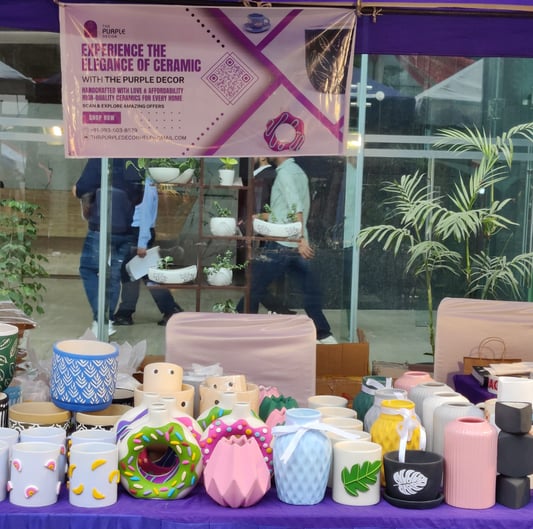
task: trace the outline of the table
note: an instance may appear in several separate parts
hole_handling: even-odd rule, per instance
[[[115,505],[100,509],[87,509],[71,506],[68,500],[68,494],[64,488],[56,505],[40,508],[33,508],[14,506],[7,500],[0,504],[0,528],[5,529],[218,529],[423,529],[514,529],[530,529],[533,525],[533,503],[516,510],[497,505],[489,509],[481,510],[458,509],[444,504],[429,510],[414,510],[397,508],[383,500],[377,505],[366,507],[354,507],[341,505],[332,501],[329,492],[322,503],[312,506],[295,506],[283,504],[278,500],[274,489],[270,490],[260,503],[248,508],[236,509],[221,507],[208,497],[203,488],[197,487],[189,497],[179,500],[149,500],[132,498],[121,488],[118,501]]]
[[[465,396],[471,403],[477,404],[496,397],[496,395],[490,392],[485,388],[479,385],[479,382],[471,375],[455,374],[457,375],[453,375],[453,382],[455,390]]]

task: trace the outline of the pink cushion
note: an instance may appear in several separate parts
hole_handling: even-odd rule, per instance
[[[316,332],[312,320],[304,315],[231,314],[223,313],[182,312],[171,317],[166,326],[166,361],[178,364],[186,370],[190,369],[193,363],[203,365],[221,364],[225,374],[246,374],[247,382],[269,386],[276,386],[283,395],[292,396],[303,407],[308,397],[315,394],[316,366]]]

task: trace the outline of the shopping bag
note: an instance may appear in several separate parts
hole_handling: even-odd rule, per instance
[[[469,356],[463,356],[463,374],[471,374],[473,366],[481,366],[485,367],[491,364],[521,362],[522,360],[518,358],[512,358],[507,356],[506,345],[504,340],[499,337],[487,337],[479,343],[479,345],[473,350]]]

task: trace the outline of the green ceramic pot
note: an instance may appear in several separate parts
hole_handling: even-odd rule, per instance
[[[18,342],[18,328],[12,324],[0,323],[0,391],[4,391],[10,384],[13,378],[15,370]]]

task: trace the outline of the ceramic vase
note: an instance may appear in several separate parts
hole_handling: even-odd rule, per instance
[[[484,419],[473,417],[462,417],[452,421],[445,426],[444,449],[445,470],[444,475],[444,488],[445,502],[454,507],[469,509],[484,509],[492,507],[495,503],[495,499],[497,468],[497,429]]]
[[[18,342],[19,341],[18,328],[14,325],[0,322],[0,391],[4,391],[12,381],[15,371]]]
[[[73,445],[70,450],[70,458],[68,474],[69,482],[69,503],[77,507],[92,508],[107,507],[117,502],[117,490],[120,476],[118,470],[118,449],[116,445],[110,443],[88,442]]]
[[[295,408],[286,411],[286,422],[284,426],[278,426],[273,429],[274,437],[274,472],[276,483],[276,492],[279,500],[287,504],[300,505],[312,505],[321,502],[325,495],[332,457],[332,449],[330,441],[322,430],[313,426],[319,425],[320,414],[317,410],[306,408]]]
[[[235,508],[252,506],[262,499],[271,486],[271,474],[263,458],[262,452],[257,444],[252,438],[240,435],[221,439],[214,449],[209,462],[204,471],[204,483],[207,494],[220,505]]]
[[[365,431],[370,432],[372,425],[379,416],[381,412],[381,403],[385,400],[390,400],[394,399],[407,400],[407,391],[393,388],[386,388],[381,390],[377,390],[374,396],[374,400],[373,404],[366,414],[363,422]]]
[[[372,441],[381,445],[384,453],[391,451],[410,449],[410,450],[425,449],[425,432],[419,420],[414,411],[414,402],[407,400],[386,400],[381,403],[381,412],[378,418],[373,424],[370,432]]]
[[[230,414],[233,407],[237,400],[237,394],[233,392],[225,392],[221,394],[220,399],[215,402],[214,406],[206,409],[197,417],[197,421],[204,432],[214,420]]]
[[[382,448],[379,444],[367,441],[338,441],[333,448],[333,463],[332,496],[333,501],[347,505],[366,506],[378,504],[380,500],[380,474],[382,463]]]
[[[58,463],[60,452],[59,444],[44,442],[20,442],[13,446],[12,457],[10,468],[10,479],[8,483],[9,499],[11,504],[27,507],[41,507],[56,504],[61,486],[58,471]]]
[[[161,401],[165,406],[171,418],[174,419],[184,425],[192,434],[197,441],[199,441],[203,432],[203,430],[197,421],[192,417],[186,413],[178,406],[175,397],[161,397]]]
[[[427,450],[433,450],[433,434],[434,412],[438,407],[447,402],[469,402],[467,398],[457,392],[451,391],[445,391],[443,392],[437,392],[423,401],[421,421],[426,431],[427,441]]]
[[[123,439],[127,434],[131,432],[132,425],[138,420],[148,414],[148,410],[151,404],[158,402],[160,398],[159,394],[151,392],[143,392],[142,395],[141,402],[135,406],[124,412],[124,413],[116,422],[112,429],[115,433],[117,441]]]
[[[470,402],[446,402],[435,409],[433,416],[432,449],[436,454],[444,455],[444,435],[445,429],[448,423],[460,417],[476,417],[481,418],[485,417],[482,410]]]
[[[50,393],[51,401],[60,408],[72,411],[95,411],[104,409],[111,405],[115,389],[118,370],[118,350],[116,346],[102,341],[77,339],[79,340],[65,340],[57,342],[53,345],[53,352],[50,382]]]
[[[436,393],[446,391],[454,391],[447,384],[435,381],[425,382],[412,387],[408,392],[408,399],[415,403],[415,412],[421,420],[422,418],[424,400]]]
[[[157,402],[148,407],[148,413],[132,422],[130,430],[118,442],[119,470],[123,487],[130,495],[140,498],[166,500],[179,499],[188,495],[198,484],[203,468],[200,447],[191,432],[182,424],[173,419],[163,403]]]
[[[400,377],[393,382],[393,387],[399,389],[403,389],[408,392],[413,387],[419,384],[433,381],[433,379],[429,373],[422,371],[408,371],[403,373]]]
[[[499,376],[498,381],[497,398],[499,401],[522,402],[528,402],[533,403],[533,379],[529,378],[506,376]]]
[[[272,432],[260,418],[254,413],[251,410],[249,402],[236,402],[232,408],[231,413],[213,421],[206,429],[201,436],[200,443],[204,465],[208,465],[212,454],[216,446],[221,439],[233,436],[243,436],[253,439],[257,444],[262,454],[264,460],[270,472],[272,472]]]
[[[357,413],[357,418],[363,421],[367,412],[373,405],[375,393],[379,389],[384,389],[391,386],[392,380],[389,378],[381,376],[364,376],[362,379],[362,384],[360,392],[353,399],[352,407]]]

